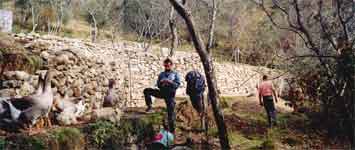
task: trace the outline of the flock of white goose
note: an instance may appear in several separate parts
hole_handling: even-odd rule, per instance
[[[71,99],[66,96],[58,98],[53,95],[55,94],[52,90],[51,84],[52,76],[52,71],[48,70],[43,79],[42,75],[39,76],[38,85],[36,91],[32,94],[24,96],[18,98],[10,97],[0,97],[0,128],[14,130],[22,129],[27,130],[30,134],[35,133],[39,131],[45,126],[52,127],[52,121],[51,117],[50,112],[54,112],[56,121],[61,125],[67,125],[74,124],[78,123],[78,119],[83,115],[87,107],[82,98],[75,98],[77,102],[73,99]],[[112,89],[115,82],[112,80],[110,80],[109,87],[107,94],[104,99],[104,107],[113,107],[115,99],[112,94],[113,93]]]

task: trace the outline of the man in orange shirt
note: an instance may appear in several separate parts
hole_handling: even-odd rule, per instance
[[[258,89],[259,97],[259,101],[261,106],[264,106],[267,114],[269,126],[272,127],[273,125],[277,125],[276,118],[276,111],[274,103],[274,98],[276,103],[278,102],[277,96],[271,81],[269,81],[267,76],[265,75],[263,76],[263,80],[259,85]]]

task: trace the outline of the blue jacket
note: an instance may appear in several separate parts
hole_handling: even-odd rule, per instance
[[[158,77],[157,84],[158,88],[172,88],[173,90],[177,90],[175,89],[179,88],[180,84],[180,78],[177,72],[173,71],[163,71],[165,72],[161,72]],[[173,83],[169,85],[165,86],[160,84],[161,79],[162,80],[167,80],[165,79],[173,81]]]

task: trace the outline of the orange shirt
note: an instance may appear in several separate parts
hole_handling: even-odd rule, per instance
[[[270,81],[264,81],[262,82],[261,82],[258,88],[259,95],[264,96],[272,96],[273,90],[272,82]]]

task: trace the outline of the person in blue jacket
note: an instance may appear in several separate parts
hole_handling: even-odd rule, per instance
[[[173,133],[175,133],[175,117],[176,119],[175,112],[175,98],[176,90],[179,88],[180,84],[180,78],[177,72],[173,71],[173,63],[171,59],[167,58],[168,59],[165,59],[163,63],[165,70],[159,74],[158,79],[156,84],[158,87],[158,89],[154,88],[148,88],[144,89],[145,102],[146,102],[147,107],[146,111],[151,113],[152,109],[152,96],[164,99],[167,106],[168,119],[168,123],[169,131]]]

